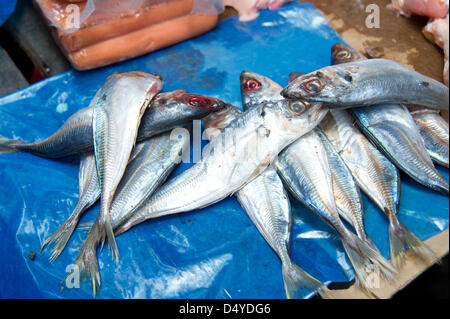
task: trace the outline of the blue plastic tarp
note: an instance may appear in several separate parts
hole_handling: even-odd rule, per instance
[[[14,10],[16,4],[16,0],[1,0],[0,3],[0,27],[5,22],[12,13]]]
[[[161,74],[165,81],[164,92],[184,88],[191,92],[214,96],[241,108],[239,75],[243,69],[267,75],[285,87],[291,71],[308,72],[331,64],[331,45],[342,40],[315,8],[310,4],[291,3],[279,10],[262,12],[256,21],[244,23],[233,17],[220,22],[215,30],[191,40],[142,57],[104,68],[87,72],[70,71],[53,77],[0,99],[0,136],[31,141],[49,136],[72,114],[89,103],[96,91],[112,72],[138,70]],[[98,255],[102,285],[99,298],[285,298],[280,261],[252,224],[235,198],[232,197],[202,210],[162,218],[143,223],[117,238],[121,259],[117,267],[105,249]],[[46,249],[43,255],[38,254],[41,243],[69,216],[76,204],[78,193],[77,185],[78,163],[76,158],[62,161],[49,160],[22,153],[0,155],[0,256],[0,298],[92,298],[91,285],[85,282],[78,288],[60,290],[60,281],[67,275],[66,267],[74,261],[86,233],[77,229],[60,258],[50,265]],[[322,282],[350,282],[354,276],[337,234],[301,204],[292,199],[293,219],[291,254],[294,261]],[[402,194],[399,219],[423,240],[448,228],[448,198],[427,189],[402,174]],[[388,222],[381,212],[364,195],[363,199],[369,234],[385,257],[389,257]],[[99,211],[96,205],[83,217],[82,221],[93,221]],[[173,174],[178,174],[193,164],[181,164]],[[34,261],[29,258],[29,252],[37,252]],[[449,170],[439,168],[447,179]]]

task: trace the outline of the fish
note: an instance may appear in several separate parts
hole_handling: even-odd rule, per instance
[[[395,165],[413,179],[423,185],[445,195],[449,195],[449,184],[441,174],[436,170],[425,146],[425,143],[417,128],[414,120],[408,110],[404,105],[392,104],[376,105],[376,106],[354,109],[352,111],[358,125],[362,130]]]
[[[146,109],[140,123],[137,139],[139,142],[161,133],[171,130],[176,127],[186,126],[192,122],[192,120],[200,119],[214,112],[224,108],[225,103],[217,99],[211,97],[195,94],[188,93],[184,90],[180,89],[172,92],[159,93],[151,102],[151,106]],[[42,140],[30,143],[26,143],[22,141],[0,138],[0,154],[4,154],[18,152],[27,152],[45,158],[59,158],[78,154],[82,153],[93,152],[93,133],[92,126],[93,104],[97,100],[99,90],[88,107],[81,109],[67,119],[65,123],[52,135]]]
[[[98,177],[101,189],[100,208],[99,218],[97,220],[102,236],[107,238],[111,253],[118,264],[119,253],[110,219],[110,206],[113,200],[115,192],[125,172],[132,150],[135,146],[138,130],[142,116],[153,98],[162,88],[162,81],[153,75],[138,71],[124,73],[115,73],[109,76],[101,90],[93,108],[93,118],[92,124],[94,140],[94,151]]]
[[[327,155],[320,138],[317,143],[312,143],[313,139],[300,139],[291,145],[291,151],[286,157],[285,153],[281,153],[274,164],[284,184],[292,195],[317,215],[338,233],[341,239],[343,246],[355,272],[357,285],[368,291],[367,281],[371,271],[375,269],[379,270],[380,274],[388,280],[392,280],[396,272],[388,262],[375,250],[367,243],[359,238],[347,229],[340,219],[334,196],[332,177]],[[297,153],[293,152],[295,150],[299,151]],[[304,151],[309,148],[309,151]]]
[[[376,105],[351,109],[350,112],[355,119],[358,126],[367,137],[371,141],[401,170],[418,182],[423,185],[446,195],[450,192],[448,183],[440,173],[435,168],[425,146],[425,143],[411,115],[406,107],[400,104],[395,104],[387,103]],[[353,61],[363,60],[366,59],[362,54],[342,44],[336,44],[332,49],[332,59],[335,64],[341,63],[340,58],[346,56],[352,56]]]
[[[405,249],[411,249],[419,256],[435,258],[433,253],[404,225],[399,221],[397,216],[401,190],[400,174],[394,164],[389,161],[380,151],[368,141],[364,135],[357,130],[351,117],[346,110],[331,110],[325,119],[321,122],[320,126],[328,139],[351,171],[353,176],[360,188],[380,209],[389,218],[390,257],[391,255],[391,261],[398,270],[401,267],[405,253]]]
[[[316,132],[325,148],[331,170],[332,183],[335,202],[340,216],[349,224],[351,225],[360,239],[368,243],[374,250],[378,251],[378,249],[366,231],[364,212],[360,189],[353,177],[350,170],[331,144],[324,133],[320,128],[315,128]]]
[[[298,139],[281,152],[273,164],[286,187],[292,195],[319,216],[327,223],[338,232],[341,237],[345,249],[355,270],[358,283],[366,288],[367,279],[369,266],[379,269],[387,278],[391,278],[395,271],[383,257],[366,243],[348,231],[339,218],[334,192],[330,167],[326,151],[321,139],[314,129]],[[270,79],[248,71],[241,73],[241,93],[243,97],[244,108],[251,108],[260,101],[264,101],[271,98],[271,92],[281,91],[281,87]],[[267,94],[265,88],[269,88]]]
[[[303,270],[292,261],[289,255],[289,249],[292,219],[290,202],[287,194],[282,182],[275,169],[269,165],[260,175],[250,182],[236,193],[236,197],[252,222],[266,241],[278,256],[282,263],[282,272],[284,285],[287,299],[292,299],[299,295],[302,290],[306,288],[311,292],[317,291],[321,296],[325,296],[328,290],[322,283]],[[211,141],[237,117],[241,114],[241,111],[230,104],[227,111],[223,111],[212,114],[204,119],[205,127],[207,138]]]
[[[274,160],[278,153],[294,141],[314,128],[324,117],[326,111],[320,104],[302,105],[298,102],[284,100],[266,103],[245,112],[232,121],[227,128],[218,134],[203,153],[202,159],[198,162],[160,187],[133,215],[118,231],[119,234],[146,220],[163,216],[185,212],[206,207],[234,194],[264,171]]]
[[[156,189],[163,183],[180,162],[183,152],[189,145],[189,138],[188,134],[172,132],[166,132],[146,140],[136,145],[131,156],[124,175],[117,189],[110,211],[111,224],[114,229],[129,218],[145,199],[153,194]],[[88,224],[89,233],[82,246],[74,264],[78,265],[82,279],[90,278],[92,283],[94,297],[95,296],[101,284],[98,268],[97,255],[97,248],[102,242],[101,231],[98,222],[92,224]]]
[[[67,220],[58,227],[56,231],[45,240],[41,247],[40,251],[42,252],[45,246],[52,245],[53,247],[51,251],[50,262],[53,262],[62,252],[75,229],[82,215],[100,199],[100,190],[94,155],[91,153],[85,153],[80,155],[80,165],[78,179],[79,196],[77,204],[72,213]]]
[[[429,77],[425,76],[394,61],[386,59],[370,59],[330,66],[299,77],[280,92],[285,98],[294,99],[302,99],[309,102],[321,102],[326,104],[329,108],[340,109],[368,106],[386,103],[401,104],[417,104],[440,110],[449,110],[449,90],[445,85]]]
[[[427,109],[421,109],[410,112],[424,140],[428,152],[433,161],[438,164],[445,167],[449,168],[449,125],[440,115],[438,111]]]
[[[353,177],[348,167],[333,147],[320,127],[315,128],[315,132],[321,140],[328,157],[328,161],[330,166],[334,196],[339,215],[349,224],[353,227],[360,239],[368,243],[373,249],[378,251],[378,249],[365,230],[365,224],[364,211],[359,187]],[[290,82],[302,75],[302,73],[292,72],[289,77]]]

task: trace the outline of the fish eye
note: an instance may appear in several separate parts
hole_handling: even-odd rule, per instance
[[[348,50],[343,50],[336,54],[336,58],[341,59],[339,60],[348,59],[352,57],[352,56],[351,52],[347,51]]]
[[[261,83],[258,81],[254,79],[250,79],[245,83],[245,87],[247,91],[253,91],[257,90],[261,87]]]
[[[206,106],[210,105],[210,104],[209,100],[203,98],[197,97],[191,97],[189,100],[189,104],[193,106],[199,107],[202,106]]]
[[[306,106],[306,102],[294,101],[292,102],[291,102],[289,106],[291,111],[297,115],[302,113],[306,110],[307,104]]]
[[[317,93],[321,91],[322,89],[322,82],[318,79],[312,79],[304,84],[305,89],[310,92]]]

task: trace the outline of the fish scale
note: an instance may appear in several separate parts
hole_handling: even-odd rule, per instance
[[[278,158],[274,163],[278,173],[286,187],[293,196],[316,214],[339,234],[346,252],[355,271],[358,283],[367,289],[367,284],[368,269],[378,269],[380,273],[390,279],[395,271],[373,246],[373,242],[367,240],[367,236],[359,238],[349,232],[340,219],[335,199],[332,178],[332,169],[329,164],[327,152],[317,130],[313,130],[298,139],[279,154]],[[245,70],[241,75],[241,92],[244,103],[244,108],[253,107],[259,101],[269,100],[275,97],[279,99],[280,86],[266,77]],[[300,100],[292,103],[307,104]]]
[[[50,258],[50,261],[54,261],[62,252],[84,212],[92,206],[100,198],[100,190],[94,155],[89,153],[87,154],[82,154],[80,159],[79,182],[79,198],[76,206],[73,212],[65,222],[50,236],[45,240],[41,247],[41,254],[44,247],[48,245],[53,245]]]
[[[284,97],[292,99],[303,99],[309,102],[319,102],[326,103],[330,108],[339,109],[374,105],[383,103],[414,104],[421,105],[440,110],[449,110],[449,90],[445,85],[429,77],[423,75],[394,61],[386,59],[372,59],[345,63],[326,67],[308,74],[300,76],[281,91]]]
[[[395,164],[412,178],[418,182],[428,187],[448,195],[448,183],[435,168],[425,146],[423,139],[418,130],[412,117],[405,106],[387,104],[351,110],[357,120],[358,125],[385,154]]]
[[[189,144],[189,137],[183,134],[180,139],[171,139],[170,133],[164,133],[137,144],[134,149],[124,175],[118,187],[113,201],[111,205],[110,215],[113,228],[117,228],[130,217],[143,201],[147,198],[163,183],[179,162],[182,150]],[[83,244],[75,262],[80,268],[82,278],[91,277],[94,293],[101,284],[98,270],[96,250],[102,239],[98,224],[94,223],[91,228],[88,236]]]
[[[313,106],[297,117],[290,109],[290,102],[279,102],[267,103],[247,111],[231,122],[225,131],[221,132],[210,144],[209,150],[202,160],[161,187],[150,200],[143,204],[133,217],[120,229],[119,234],[143,220],[200,208],[216,202],[234,193],[255,178],[272,161],[279,151],[310,130],[321,120],[325,112],[320,106]],[[266,147],[260,147],[261,154],[257,157],[253,156],[248,157],[247,151],[257,143]],[[227,135],[237,142],[237,145],[223,147],[222,143]],[[263,136],[258,132],[262,127],[270,133]],[[189,180],[189,184],[183,184],[183,180]],[[197,178],[196,174],[198,170],[202,172]],[[241,161],[236,159],[246,159]],[[168,196],[164,195],[168,192]]]
[[[113,256],[118,263],[119,254],[110,218],[110,206],[117,188],[124,173],[135,143],[142,115],[148,106],[151,100],[162,89],[162,82],[154,76],[143,72],[136,71],[125,73],[116,73],[110,76],[100,90],[99,97],[94,105],[93,118],[94,151],[101,190],[101,199],[100,212],[96,222],[103,237],[108,239],[109,246]]]
[[[302,288],[311,291],[317,291],[321,294],[326,293],[326,288],[318,281],[292,262],[289,256],[289,247],[291,224],[291,210],[290,203],[283,185],[275,169],[270,165],[264,172],[241,188],[236,194],[237,199],[251,220],[265,240],[280,258],[282,265],[282,271],[286,294],[287,298],[294,298]],[[217,134],[228,126],[232,120],[237,118],[242,112],[230,104],[224,111],[208,116],[205,120],[205,126],[207,138],[211,141],[218,136]]]
[[[221,101],[217,99],[205,96],[194,94],[190,94],[183,90],[176,90],[176,91],[158,94],[152,101],[152,107],[147,108],[141,120],[138,132],[137,141],[142,141],[158,134],[169,131],[176,127],[186,126],[196,119],[200,119],[212,113],[223,109],[225,104]],[[88,107],[80,110],[68,118],[64,124],[52,135],[42,140],[31,143],[25,143],[21,141],[0,138],[0,154],[22,151],[48,158],[58,158],[81,153],[93,151],[94,147],[92,121],[93,123],[93,105],[97,102],[98,96],[103,90],[99,89]],[[201,102],[192,103],[192,100]]]
[[[428,152],[433,161],[448,168],[449,166],[449,125],[436,111],[423,109],[411,112],[415,122],[419,129],[420,133],[424,140]]]
[[[389,220],[390,253],[392,262],[397,268],[401,266],[406,250],[411,249],[421,258],[427,260],[436,258],[433,252],[419,239],[397,219],[401,185],[399,173],[395,166],[373,145],[356,129],[348,113],[344,110],[333,110],[321,126],[337,151],[347,147],[351,152],[342,152],[341,156],[350,169],[360,187],[377,205],[387,216]],[[414,172],[414,166],[421,162],[426,166],[434,169],[426,151],[422,140],[409,113],[403,105],[378,104],[373,106],[359,107],[351,110],[359,126],[372,142],[382,150],[401,168],[408,172],[406,168],[411,167]],[[332,47],[332,59],[334,64],[341,64],[338,66],[361,65],[368,61],[364,56],[357,51],[338,43]],[[400,76],[394,84],[398,86],[411,84]],[[392,72],[386,75],[392,75],[402,71],[402,67],[394,64]],[[351,135],[354,143],[350,144],[348,139],[342,139],[346,133]],[[413,79],[423,80],[423,78],[414,73],[409,72]],[[387,96],[395,102],[395,96],[387,94]],[[404,73],[403,78],[408,76],[408,71]],[[408,147],[412,141],[414,147]],[[346,63],[355,60],[359,62]],[[435,86],[430,81],[429,86]],[[424,173],[415,171],[418,175]],[[371,77],[366,73],[365,77]],[[406,147],[407,151],[402,152]],[[400,91],[395,91],[397,95]],[[419,94],[427,94],[423,92]]]
[[[332,168],[331,172],[332,176],[333,190],[337,207],[341,216],[356,230],[358,237],[367,241],[371,241],[365,231],[365,227],[362,201],[359,189],[349,169],[337,152],[335,150],[321,129],[317,128],[316,131],[322,141],[326,151],[330,165]],[[372,242],[372,247],[375,248],[375,246]]]

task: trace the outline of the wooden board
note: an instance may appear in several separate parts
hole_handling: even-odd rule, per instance
[[[404,288],[426,270],[434,264],[426,264],[414,254],[407,250],[404,264],[401,271],[396,279],[395,283],[390,283],[384,280],[380,280],[378,287],[371,289],[372,296],[366,293],[354,285],[347,289],[343,290],[334,290],[329,296],[329,298],[336,299],[376,299],[374,298],[385,299],[390,298],[399,291]],[[425,241],[426,245],[432,249],[436,256],[440,259],[449,253],[449,231],[448,229],[440,233]]]

